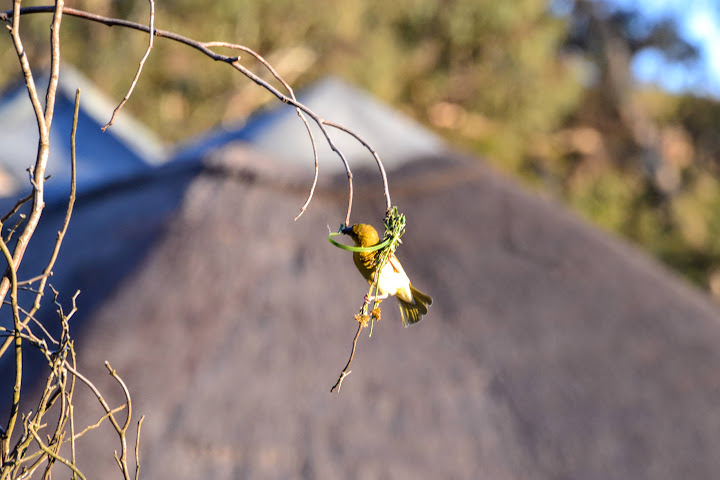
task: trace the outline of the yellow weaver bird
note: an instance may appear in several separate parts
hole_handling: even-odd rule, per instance
[[[377,290],[378,295],[369,298],[372,300],[382,300],[391,295],[396,296],[400,309],[403,325],[407,327],[420,321],[428,312],[428,308],[432,303],[432,298],[416,289],[410,282],[399,261],[392,253],[379,275]],[[354,241],[356,247],[368,247],[377,245],[380,241],[377,231],[371,225],[363,224],[356,224],[351,227],[342,228],[342,233],[350,236]],[[376,270],[376,256],[379,255],[380,250],[365,252],[353,252],[353,259],[357,268],[365,279],[372,285]]]

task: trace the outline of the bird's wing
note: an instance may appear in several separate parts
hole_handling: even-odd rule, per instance
[[[410,281],[398,259],[393,254],[381,272],[379,283],[379,290],[386,292],[391,295],[395,295],[407,302],[412,303],[413,297],[410,288]]]
[[[396,256],[393,253],[388,260],[388,264],[392,266],[393,271],[397,274],[403,277],[407,278],[407,276],[404,271],[402,266]],[[409,278],[408,281],[409,283]]]

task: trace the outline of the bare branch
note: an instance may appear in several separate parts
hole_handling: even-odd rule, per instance
[[[60,58],[59,34],[64,4],[62,0],[56,0],[55,6],[51,7],[54,14],[53,18],[51,40],[51,71],[46,98],[46,104],[44,114],[38,96],[31,69],[20,35],[21,0],[14,0],[12,14],[12,23],[11,34],[13,42],[25,79],[26,84],[37,122],[39,134],[38,150],[33,172],[34,181],[33,186],[32,210],[22,233],[18,238],[13,253],[13,265],[15,269],[19,267],[30,239],[34,233],[44,208],[44,193],[45,171],[49,155],[49,133],[54,110],[55,98],[57,89]],[[10,280],[6,275],[0,283],[0,300],[3,300],[10,286]],[[8,345],[7,340],[0,351],[0,357]],[[3,12],[5,21],[7,19],[7,12]]]
[[[114,414],[125,409],[126,405],[124,404],[113,409],[102,416],[100,418],[96,423],[85,427],[81,432],[72,435],[72,439],[73,443],[76,439],[78,439],[85,435],[86,433],[99,427],[105,420],[109,418],[109,416]]]
[[[248,53],[263,64],[285,87],[290,88],[261,56],[246,47],[225,42],[201,42],[167,31],[158,29],[152,30],[150,26],[124,20],[105,17],[70,8],[64,8],[64,14],[97,22],[109,26],[120,26],[141,31],[148,33],[153,32],[155,36],[166,38],[186,45],[198,50],[214,60],[229,64],[242,73],[248,78],[271,93],[282,102],[291,105],[311,118],[319,127],[332,151],[336,153],[343,164],[348,180],[348,208],[345,220],[347,226],[350,222],[350,214],[352,209],[353,195],[353,176],[346,158],[329,135],[325,126],[330,125],[337,129],[336,125],[326,121],[316,114],[306,106],[296,100],[290,89],[290,96],[284,95],[280,91],[239,63],[240,57],[223,55],[212,51],[213,47],[222,47],[242,51]],[[379,166],[388,210],[391,204],[385,171],[377,154],[363,141],[362,143],[370,150]],[[47,13],[53,11],[53,7],[45,6],[41,7],[27,7],[22,9],[22,14],[41,13]],[[0,12],[0,20],[7,20],[8,12]],[[340,129],[358,139],[361,138],[348,129]]]
[[[103,408],[108,415],[109,413],[109,419],[113,425],[116,430],[121,430],[115,419],[112,413],[113,413],[103,396],[94,384],[77,370],[74,366],[70,366],[69,364],[65,364],[66,368],[77,378],[87,386],[88,386],[96,397]]]
[[[208,48],[217,47],[221,47],[243,51],[251,55],[265,67],[273,76],[277,80],[281,83],[288,92],[292,101],[297,101],[296,97],[292,88],[266,60],[260,55],[251,49],[241,45],[224,42],[216,42],[205,42],[204,46]],[[308,121],[300,107],[296,107],[297,114],[301,119],[308,133],[313,151],[314,163],[314,177],[310,191],[306,201],[302,206],[300,213],[293,219],[296,221],[303,215],[312,199],[317,184],[319,173],[319,160],[317,147],[313,132]]]
[[[70,430],[70,440],[71,456],[71,460],[72,464],[76,464],[76,442],[75,444],[76,436],[75,430],[74,409],[74,404],[69,400],[68,410],[69,408]]]
[[[46,274],[41,274],[26,280],[20,281],[18,283],[18,287],[27,285],[29,286],[31,285],[35,282],[42,279],[43,278],[48,278],[46,277],[52,276],[52,272],[50,272]],[[33,291],[35,291],[28,288],[26,288],[28,290]]]
[[[52,275],[52,269],[58,257],[59,251],[68,228],[74,205],[76,198],[76,137],[79,112],[79,105],[81,90],[77,89],[76,93],[73,120],[71,131],[71,180],[70,191],[66,213],[63,225],[58,234],[51,257],[40,278],[40,282],[33,306],[30,312],[26,313],[26,317],[22,322],[22,327],[26,327],[40,307],[40,299],[43,296],[48,277]],[[9,346],[9,338],[0,347],[0,358]]]
[[[46,446],[42,441],[35,430],[31,424],[28,427],[33,437],[42,451],[55,460],[61,462],[69,468],[78,476],[83,480],[85,480],[85,476],[78,470],[76,466],[69,461],[58,455]]]
[[[121,453],[120,457],[115,456],[119,466],[126,480],[130,480],[130,474],[127,462],[127,444],[126,435],[130,424],[132,413],[132,404],[129,391],[125,383],[108,362],[105,362],[106,367],[113,378],[118,382],[122,389],[126,399],[126,403],[128,410],[126,420],[122,427],[118,423],[114,416],[115,410],[111,409],[103,396],[94,384],[79,372],[75,367],[70,365],[66,362],[65,367],[69,371],[77,378],[90,388],[105,411],[110,422],[113,427],[118,434],[121,444]]]
[[[2,224],[15,214],[22,206],[33,198],[33,191],[26,196],[18,200],[14,206],[0,219],[0,224]]]
[[[311,188],[306,201],[302,206],[299,214],[293,219],[296,221],[302,216],[308,207],[313,197],[317,184],[319,176],[319,160],[317,148],[313,133],[307,120],[299,109],[298,114],[301,118],[305,126],[311,141],[313,151],[314,163],[314,176]]]
[[[139,480],[140,465],[139,448],[140,440],[140,436],[142,424],[145,418],[144,414],[139,420],[137,426],[137,430],[135,448],[135,457],[136,467],[135,476],[135,480]]]
[[[47,127],[40,102],[32,73],[27,56],[20,35],[20,28],[21,2],[20,0],[13,0],[11,35],[16,52],[17,53],[24,76],[31,102],[35,115],[38,120],[38,127],[40,131],[40,138],[47,137]],[[6,16],[5,21],[7,21],[7,12],[3,12]],[[55,7],[50,7],[53,12]],[[0,20],[2,18],[0,13]]]
[[[36,118],[40,137],[35,164],[28,170],[32,191],[0,219],[0,226],[18,212],[25,203],[32,202],[29,217],[20,219],[4,242],[0,237],[0,248],[8,264],[7,272],[0,282],[0,306],[9,291],[14,323],[13,332],[0,328],[2,335],[8,337],[0,348],[1,357],[14,339],[16,358],[16,381],[10,418],[2,436],[0,465],[5,465],[11,454],[10,441],[18,419],[20,391],[22,384],[22,342],[36,347],[45,355],[51,369],[43,394],[35,414],[29,413],[23,417],[24,430],[11,453],[14,472],[34,459],[32,467],[23,474],[30,474],[47,460],[45,475],[49,477],[54,463],[59,462],[69,467],[78,478],[85,478],[75,464],[75,441],[106,420],[113,426],[121,443],[120,455],[116,451],[115,458],[125,479],[129,480],[127,433],[132,420],[132,401],[127,386],[114,369],[106,362],[108,371],[121,387],[126,400],[124,405],[111,409],[99,390],[77,370],[68,321],[76,311],[74,295],[72,311],[66,315],[55,294],[54,302],[58,306],[62,327],[61,337],[56,341],[41,324],[45,337],[38,338],[28,327],[30,321],[34,321],[70,222],[76,197],[76,177],[75,140],[78,118],[80,90],[76,94],[71,143],[72,173],[70,194],[64,223],[43,273],[24,282],[28,284],[39,281],[32,309],[27,312],[19,307],[17,298],[18,286],[17,272],[44,208],[44,189],[50,144],[49,134],[53,118],[59,77],[60,55],[60,25],[65,14],[110,26],[119,26],[148,33],[148,45],[126,94],[113,112],[103,131],[112,125],[116,117],[132,95],[154,44],[154,36],[162,37],[194,48],[213,60],[228,64],[284,103],[293,106],[304,124],[312,145],[315,168],[312,186],[296,220],[306,211],[312,199],[318,182],[319,162],[317,145],[309,119],[320,129],[327,143],[343,164],[348,180],[348,203],[345,224],[349,226],[354,194],[353,177],[348,160],[328,132],[331,127],[355,138],[371,153],[378,165],[388,210],[391,204],[386,172],[378,155],[359,135],[344,127],[325,120],[298,101],[292,88],[264,58],[249,48],[225,42],[200,42],[172,32],[155,29],[155,3],[151,0],[148,25],[105,17],[70,8],[65,8],[63,0],[55,0],[55,5],[21,8],[21,0],[14,0],[12,11],[0,12],[0,20],[10,23],[11,34]],[[23,14],[52,13],[50,74],[44,108],[40,102],[30,65],[20,37],[20,19]],[[95,425],[91,425],[76,433],[72,398],[76,379],[86,384],[92,391],[105,412]],[[247,54],[262,65],[273,77],[266,81],[240,62],[240,57],[216,53],[215,48],[227,48]],[[349,359],[332,391],[339,390],[353,360],[360,332],[368,322],[360,321],[354,338]],[[139,447],[143,416],[138,422],[135,443],[135,480],[139,478],[140,463]],[[48,426],[42,418],[51,409],[59,409],[57,420],[49,431],[43,432]],[[59,456],[60,448],[70,442],[71,460]],[[23,455],[34,440],[41,450],[29,456]],[[122,426],[114,415],[126,407],[127,415]],[[14,238],[15,229],[19,231],[12,252],[8,246],[10,238]],[[48,339],[59,346],[48,349]],[[368,300],[361,311],[367,317]],[[68,420],[70,424],[69,440],[66,432]],[[68,371],[72,376],[68,386]],[[21,311],[26,317],[21,321]]]
[[[50,342],[54,344],[58,344],[58,341],[53,338],[53,337],[41,322],[35,318],[33,314],[20,307],[19,306],[19,310],[26,318],[21,324],[23,329],[25,329],[31,337],[36,338],[30,331],[27,320],[30,320],[42,330],[45,336]]]
[[[48,134],[52,123],[55,105],[55,98],[59,79],[60,57],[60,26],[62,18],[64,4],[64,0],[56,0],[55,5],[55,10],[53,13],[53,21],[51,27],[51,61],[50,74],[46,96],[45,113],[45,122],[47,126]],[[36,165],[35,178],[39,178],[44,177],[44,164],[40,170]]]
[[[332,122],[324,121],[325,126],[326,125],[342,131],[353,137],[358,141],[371,153],[377,164],[383,183],[384,194],[386,201],[386,212],[392,209],[392,203],[390,197],[387,175],[384,166],[377,153],[370,145],[355,132],[339,124]]]
[[[10,453],[10,442],[18,416],[23,373],[22,338],[20,332],[21,328],[17,299],[17,276],[12,256],[5,242],[0,237],[0,248],[8,264],[9,275],[5,277],[10,279],[12,309],[14,324],[14,335],[8,338],[6,342],[7,343],[14,339],[15,347],[15,378],[11,409],[10,417],[2,435],[2,441],[0,444],[0,465],[5,463]]]
[[[343,379],[351,373],[349,369],[354,357],[357,342],[361,331],[364,326],[364,322],[358,321],[358,328],[353,340],[351,352],[347,363],[343,369],[335,385],[331,388],[330,393],[337,389],[339,394],[341,386]]]
[[[127,407],[128,407],[126,420],[124,424],[120,429],[114,421],[113,424],[121,440],[121,453],[120,457],[116,459],[126,479],[126,480],[130,480],[127,462],[127,443],[126,434],[130,424],[132,413],[132,404],[129,391],[126,385],[114,369],[110,365],[106,360],[105,365],[111,375],[120,385],[125,395]],[[111,415],[111,421],[113,418]]]
[[[112,125],[117,114],[129,99],[138,81],[143,68],[153,46],[154,32],[155,8],[154,0],[149,0],[150,6],[150,17],[148,29],[149,37],[149,43],[144,55],[141,60],[134,78],[127,93],[118,106],[113,111],[110,121],[101,129],[103,132]]]

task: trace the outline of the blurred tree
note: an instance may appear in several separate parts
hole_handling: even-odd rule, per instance
[[[402,0],[390,3],[373,0],[349,3],[339,10],[320,0],[302,2],[218,0],[207,5],[181,0],[157,5],[156,28],[177,29],[180,25],[189,37],[204,41],[223,39],[248,45],[268,58],[296,87],[328,73],[338,74],[374,92],[378,96],[401,107],[422,121],[460,132],[459,137],[480,142],[486,150],[509,162],[519,156],[523,138],[535,131],[548,132],[573,108],[581,90],[566,64],[556,54],[565,33],[565,21],[547,12],[545,0],[524,0],[508,4],[486,0]],[[270,96],[258,99],[254,87],[221,64],[214,70],[202,65],[201,55],[159,40],[146,66],[145,76],[127,107],[168,140],[178,140],[208,128],[221,119],[232,122],[243,118]],[[64,56],[115,97],[122,97],[134,73],[131,63],[106,54],[110,45],[125,58],[141,58],[147,41],[143,33],[132,34],[68,18]],[[79,0],[74,7],[110,16],[119,16],[147,22],[146,2],[108,2],[93,0]],[[40,24],[32,50],[41,50],[46,42],[41,28],[47,21],[40,16],[31,20]],[[75,48],[93,37],[93,50]],[[18,72],[2,72],[0,82],[5,82]],[[190,75],[202,69],[206,75]],[[8,47],[0,42],[0,52]],[[2,0],[8,9],[10,0]]]
[[[339,74],[443,133],[448,138],[565,200],[595,222],[634,240],[702,285],[710,285],[715,275],[720,290],[718,230],[720,194],[717,162],[720,145],[714,131],[719,109],[713,100],[690,95],[679,97],[635,82],[631,68],[633,57],[651,48],[670,61],[692,65],[698,58],[697,49],[681,35],[673,19],[648,20],[638,9],[618,9],[605,0],[518,0],[510,3],[487,0],[414,0],[349,2],[339,9],[326,1],[217,0],[208,4],[181,0],[157,4],[156,27],[181,31],[198,40],[228,40],[247,45],[264,55],[296,88],[327,74]],[[177,141],[221,123],[238,122],[272,98],[224,65],[208,66],[201,54],[158,40],[133,97],[126,107],[168,141]],[[117,100],[123,96],[134,74],[134,61],[145,53],[146,35],[66,18],[64,60],[77,66]],[[76,0],[75,8],[147,22],[147,2]],[[25,21],[30,58],[44,58],[47,19],[40,16]],[[20,75],[16,70],[0,70],[0,87]],[[0,41],[0,61],[12,55],[8,37]],[[0,0],[2,8],[10,8],[11,0]],[[87,38],[93,38],[93,49],[86,48]]]
[[[637,10],[613,9],[608,2],[575,0],[570,2],[568,34],[564,49],[583,58],[594,72],[577,109],[568,117],[563,134],[555,137],[553,154],[543,159],[544,176],[555,180],[552,184],[564,198],[593,220],[634,240],[700,285],[711,286],[715,277],[719,278],[720,244],[716,239],[720,222],[720,187],[717,168],[718,146],[712,127],[720,109],[717,101],[689,94],[679,97],[646,85],[639,85],[633,78],[631,67],[633,57],[648,49],[654,49],[670,62],[676,62],[691,66],[698,61],[698,49],[681,36],[674,20],[666,17],[652,22]]]

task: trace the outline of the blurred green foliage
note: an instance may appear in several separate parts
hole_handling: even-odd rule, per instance
[[[598,225],[635,241],[697,283],[720,293],[720,187],[718,171],[720,104],[702,97],[678,96],[639,86],[628,80],[630,59],[639,49],[649,46],[693,55],[692,48],[676,48],[681,42],[667,21],[642,38],[627,29],[633,24],[633,11],[614,16],[598,14],[600,1],[567,0],[574,12],[561,18],[549,12],[547,0],[415,0],[346,2],[270,0],[216,0],[212,2],[157,1],[156,26],[202,41],[224,41],[246,45],[264,56],[296,89],[328,74],[340,75],[440,132],[457,145],[477,153],[501,169],[520,176],[537,188],[561,198]],[[132,98],[125,107],[170,143],[221,124],[240,121],[273,97],[225,64],[212,64],[202,54],[181,45],[159,39]],[[86,74],[112,97],[119,100],[125,94],[147,45],[147,35],[67,17],[62,24],[63,58]],[[68,5],[95,13],[147,23],[148,2],[135,1],[77,0]],[[26,47],[37,67],[46,61],[49,14],[23,17]],[[0,40],[0,87],[20,76],[8,35]],[[266,78],[270,77],[244,55],[244,63]],[[1,0],[0,9],[10,9],[11,1]]]
[[[200,41],[220,40],[249,46],[273,63],[297,87],[330,73],[341,75],[425,122],[429,109],[441,101],[450,102],[510,127],[501,129],[517,145],[530,131],[548,131],[558,125],[579,97],[580,87],[556,55],[565,30],[564,21],[546,13],[545,0],[525,0],[509,3],[481,0],[446,1],[418,0],[345,2],[342,6],[320,0],[299,2],[278,0],[245,1],[217,0],[211,3],[179,0],[156,3],[156,27],[177,32]],[[219,123],[243,118],[262,101],[272,98],[226,65],[211,65],[204,56],[184,46],[159,40],[145,67],[144,78],[127,107],[166,140],[175,141]],[[144,34],[67,17],[63,24],[63,58],[84,72],[116,99],[125,94],[148,40]],[[72,7],[147,24],[148,2],[78,0]],[[29,48],[35,61],[43,62],[49,15],[24,16],[23,28],[33,29]],[[6,37],[3,58],[7,65],[14,64]],[[516,156],[497,147],[497,154],[509,159]],[[6,69],[0,83],[18,71]],[[3,0],[8,9],[11,1]]]

